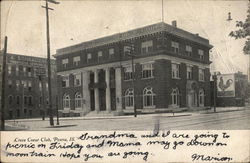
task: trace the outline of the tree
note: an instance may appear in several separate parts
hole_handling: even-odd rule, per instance
[[[245,21],[245,22],[240,21],[236,21],[236,27],[241,29],[239,29],[235,31],[231,31],[229,35],[230,36],[236,38],[234,39],[239,39],[246,38],[246,40],[243,50],[244,54],[246,54],[250,55],[250,0],[249,1],[247,13],[247,17]]]

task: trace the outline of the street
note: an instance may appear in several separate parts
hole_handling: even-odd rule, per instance
[[[240,129],[249,130],[250,128],[250,109],[248,108],[243,109],[223,111],[215,113],[211,112],[175,113],[175,116],[171,113],[156,114],[140,115],[136,118],[132,116],[100,117],[91,117],[87,118],[83,117],[74,117],[60,118],[60,125],[52,127],[49,126],[49,120],[47,119],[43,121],[40,119],[34,119],[10,120],[6,122],[7,126],[6,127],[7,130],[52,130],[50,131],[59,130],[63,131],[72,130],[87,130],[91,131],[100,130],[104,131],[115,130],[153,130],[157,129],[162,130],[242,130]],[[56,123],[56,117],[55,120],[55,125]]]

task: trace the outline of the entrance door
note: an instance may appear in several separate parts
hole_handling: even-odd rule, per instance
[[[187,95],[187,106],[190,107],[196,107],[197,105],[197,96],[194,90],[191,90]]]
[[[99,89],[99,99],[100,107],[100,111],[105,111],[106,109],[106,90],[104,89]]]

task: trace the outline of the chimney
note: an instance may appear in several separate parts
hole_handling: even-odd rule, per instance
[[[177,27],[177,21],[175,20],[173,21],[172,22],[172,26]]]

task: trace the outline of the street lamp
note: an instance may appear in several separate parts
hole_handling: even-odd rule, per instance
[[[47,58],[48,74],[48,83],[49,99],[48,98],[49,105],[49,109],[50,125],[53,126],[54,126],[53,114],[52,105],[52,96],[51,79],[51,73],[50,56],[50,43],[49,26],[49,14],[48,10],[55,10],[53,9],[48,7],[48,2],[55,4],[59,4],[59,2],[57,2],[54,0],[45,0],[46,2],[46,6],[43,6],[41,7],[46,9],[46,28],[47,34],[46,32],[47,40]]]

